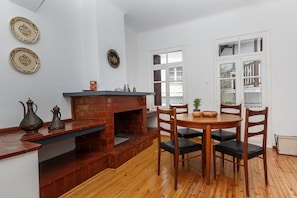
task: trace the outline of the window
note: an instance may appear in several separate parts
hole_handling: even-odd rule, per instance
[[[153,82],[155,95],[154,102],[154,106],[169,106],[169,104],[184,104],[184,68],[183,53],[183,49],[179,48],[179,49],[173,48],[175,49],[169,49],[156,52],[152,53],[153,63],[152,67],[153,71]]]
[[[236,37],[226,39],[218,40],[217,45],[217,62],[218,90],[220,97],[218,104],[237,104],[242,103],[243,107],[258,108],[265,106],[266,96],[266,89],[265,91],[266,84],[263,78],[266,79],[266,66],[265,62],[266,58],[265,43],[265,33],[258,33],[260,34],[243,35]]]
[[[271,76],[268,62],[269,58],[269,42],[266,41],[269,39],[269,32],[262,32],[253,34],[242,35],[221,39],[216,41],[215,51],[216,53],[216,62],[215,66],[216,76],[216,105],[218,110],[220,106],[220,103],[225,104],[242,104],[242,115],[245,115],[245,108],[257,109],[261,109],[266,106],[270,106],[268,94],[272,92],[268,88],[268,80]],[[262,139],[260,138],[252,138],[251,142],[256,144],[261,143]],[[268,139],[272,138],[272,135],[268,134]],[[241,130],[245,130],[243,124]]]

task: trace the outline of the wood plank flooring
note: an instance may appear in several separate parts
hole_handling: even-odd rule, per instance
[[[60,197],[63,198],[135,198],[150,197],[155,198],[162,197],[166,198],[211,197],[234,197],[236,198],[245,197],[245,190],[243,168],[241,166],[239,172],[233,172],[233,165],[229,162],[225,162],[224,170],[220,165],[221,160],[217,160],[217,177],[215,180],[212,175],[211,185],[206,185],[205,179],[202,177],[201,168],[201,157],[194,158],[187,162],[183,168],[180,163],[179,168],[178,189],[174,191],[173,167],[172,156],[166,152],[162,154],[161,169],[161,173],[159,177],[157,174],[157,141],[155,138],[154,144],[121,166],[116,169],[106,169],[65,194]],[[256,158],[249,161],[250,197],[262,198],[269,197],[275,198],[284,197],[288,198],[297,197],[297,157],[293,156],[278,155],[274,149],[268,149],[268,177],[269,185],[265,187],[262,159]]]

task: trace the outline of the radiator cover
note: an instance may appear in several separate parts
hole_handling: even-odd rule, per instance
[[[291,136],[277,135],[275,134],[276,149],[277,153],[282,154],[288,155],[292,155],[297,156],[297,136]]]

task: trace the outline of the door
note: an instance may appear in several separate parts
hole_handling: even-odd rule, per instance
[[[220,104],[242,104],[242,116],[244,119],[245,113],[245,108],[258,109],[268,106],[267,101],[267,69],[265,47],[265,35],[258,34],[256,35],[247,35],[235,37],[217,41],[216,46],[217,51],[216,64],[216,104],[216,108],[219,109]],[[244,125],[244,120],[242,121],[242,137],[243,139]],[[258,139],[254,139],[253,142],[257,143]]]

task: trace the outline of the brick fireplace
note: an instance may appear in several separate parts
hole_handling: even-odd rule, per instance
[[[72,113],[72,118],[75,120],[97,120],[105,123],[105,128],[102,132],[81,136],[76,138],[76,151],[96,151],[108,153],[109,157],[108,163],[108,167],[116,168],[152,144],[153,138],[148,134],[147,127],[146,95],[151,95],[154,93],[134,92],[95,91],[89,91],[87,92],[63,93],[64,96],[71,97]],[[115,134],[120,134],[129,137],[129,141],[114,146]]]

